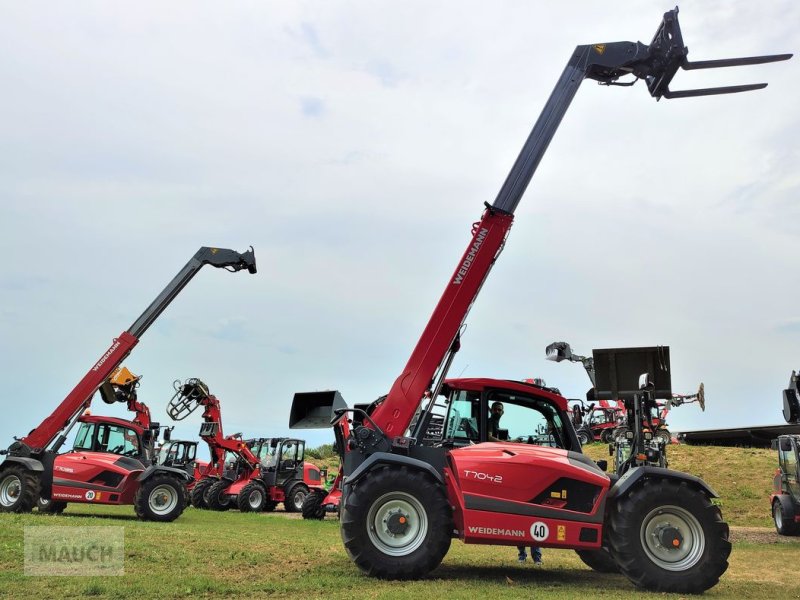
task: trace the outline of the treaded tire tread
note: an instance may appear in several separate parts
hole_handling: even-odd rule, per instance
[[[297,507],[293,501],[293,498],[296,492],[300,490],[305,490],[305,496],[307,496],[309,492],[308,488],[303,482],[298,482],[293,485],[285,496],[284,505],[285,512],[302,512],[302,502],[300,507]]]
[[[205,502],[204,497],[205,492],[208,487],[218,480],[214,478],[204,478],[196,483],[189,494],[191,503],[192,506],[199,509],[206,509],[208,508]]]
[[[15,504],[10,507],[0,507],[0,512],[30,513],[37,506],[38,502],[40,487],[40,479],[35,473],[22,466],[15,465],[4,468],[0,471],[0,482],[8,475],[12,474],[19,478],[21,483],[21,489],[20,496]]]
[[[453,530],[452,511],[440,484],[428,475],[405,466],[397,467],[381,467],[369,473],[354,486],[340,505],[340,532],[348,555],[365,574],[384,579],[420,579],[438,566],[449,549]],[[427,511],[428,523],[427,539],[408,556],[388,556],[373,546],[367,532],[367,519],[372,501],[391,491],[401,491],[414,496]]]
[[[649,591],[694,594],[701,593],[717,584],[721,576],[727,569],[731,546],[729,539],[729,526],[723,521],[719,508],[713,504],[708,496],[683,481],[679,482],[663,479],[648,479],[632,490],[612,507],[608,524],[610,549],[622,573],[638,587]],[[678,506],[690,512],[699,522],[705,536],[705,549],[698,562],[688,569],[678,572],[668,571],[651,562],[642,548],[640,533],[643,518],[654,508],[668,505]]]
[[[241,512],[262,512],[268,500],[267,492],[264,486],[256,481],[252,481],[242,488],[237,497],[236,501],[238,508]],[[257,488],[262,494],[262,498],[261,505],[257,508],[252,507],[249,502],[249,496]]]
[[[588,566],[593,570],[600,573],[620,573],[620,569],[608,549],[604,547],[596,550],[577,550],[575,551],[584,564]]]
[[[221,479],[208,486],[204,494],[204,501],[208,509],[218,511],[225,511],[230,509],[234,503],[232,500],[225,503],[221,502],[221,493],[226,489],[231,486],[231,481],[225,479]]]
[[[136,491],[134,502],[135,511],[139,519],[146,521],[171,522],[178,518],[182,513],[186,505],[186,489],[184,483],[171,475],[163,474],[156,474],[143,482]],[[174,509],[165,515],[159,515],[153,512],[149,506],[149,495],[154,488],[167,483],[171,484],[175,489],[178,495],[178,501]]]
[[[788,536],[795,536],[800,535],[800,525],[794,521],[794,515],[787,515],[783,510],[783,505],[779,498],[775,498],[773,502],[773,521],[774,517],[775,504],[778,504],[782,513],[782,527],[778,529],[777,522],[775,524],[776,530],[779,535]]]
[[[326,494],[320,490],[311,490],[304,500],[302,510],[302,515],[304,519],[308,519],[323,520],[325,517],[325,511],[322,506],[322,502]]]

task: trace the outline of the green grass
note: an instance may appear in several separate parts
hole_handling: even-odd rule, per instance
[[[514,547],[466,545],[455,540],[442,565],[427,580],[412,582],[387,582],[364,577],[344,554],[336,520],[306,521],[279,513],[266,514],[219,513],[189,509],[175,523],[161,524],[136,521],[132,508],[71,505],[63,516],[39,515],[0,515],[0,597],[5,598],[233,598],[394,598],[403,597],[459,599],[502,598],[679,598],[668,595],[637,592],[624,576],[596,574],[583,565],[572,551],[544,549],[545,568],[517,565]],[[28,577],[23,574],[23,527],[27,525],[108,525],[125,527],[125,577]],[[769,525],[768,486],[774,466],[770,451],[674,447],[670,447],[671,466],[699,470],[723,495],[722,504],[726,520],[737,525]],[[800,597],[800,579],[795,572],[800,543],[753,543],[735,542],[729,569],[719,584],[705,595],[710,598]],[[605,448],[595,445],[587,451],[598,459]],[[778,542],[766,528],[761,539],[767,542]]]

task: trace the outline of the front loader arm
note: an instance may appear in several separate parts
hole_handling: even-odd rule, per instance
[[[24,456],[40,454],[59,436],[52,450],[57,451],[64,442],[69,429],[90,404],[92,396],[129,354],[149,327],[205,264],[234,271],[246,269],[251,273],[256,273],[256,263],[253,249],[241,253],[227,249],[202,247],[133,324],[129,329],[113,340],[112,344],[54,411],[26,436],[12,444],[7,452]]]

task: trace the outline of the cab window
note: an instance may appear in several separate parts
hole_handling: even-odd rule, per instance
[[[479,423],[480,413],[480,393],[459,390],[452,393],[449,399],[449,405],[446,417],[446,423],[444,435],[444,439],[452,441],[458,444],[479,443],[481,440]]]
[[[494,431],[493,437],[506,441],[571,449],[570,439],[566,432],[563,421],[556,407],[546,400],[504,392],[495,391],[488,394],[487,423],[490,434]]]
[[[99,452],[105,452],[127,456],[137,456],[139,453],[139,439],[137,434],[134,430],[120,426],[102,423],[98,425],[95,448]]]

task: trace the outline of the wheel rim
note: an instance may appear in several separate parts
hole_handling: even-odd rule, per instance
[[[669,571],[684,571],[689,569],[699,562],[705,548],[705,536],[699,521],[687,510],[677,506],[669,505],[659,507],[651,511],[643,520],[640,532],[642,545],[647,556],[658,566]],[[670,532],[677,532],[676,536],[680,536],[680,542],[673,546],[668,545],[664,539]]]
[[[773,506],[773,514],[776,527],[779,530],[783,528],[782,510],[778,502],[775,502]]]
[[[261,491],[256,489],[249,494],[248,499],[249,504],[250,508],[255,509],[259,509],[263,501],[263,495]]]
[[[392,556],[404,556],[413,552],[421,546],[425,540],[428,528],[428,519],[426,511],[419,501],[412,495],[402,492],[390,492],[377,499],[370,508],[367,520],[367,530],[370,541],[383,553]],[[402,526],[402,531],[396,530],[398,524]],[[394,525],[395,531],[390,530]]]
[[[160,485],[152,490],[147,501],[152,512],[159,515],[169,514],[178,504],[178,494],[174,487],[167,485]]]
[[[4,479],[0,485],[0,504],[5,507],[11,507],[19,500],[22,490],[22,483],[20,478],[14,475],[10,475]]]
[[[298,490],[294,495],[294,505],[297,510],[301,510],[306,496],[306,493],[302,490]]]

